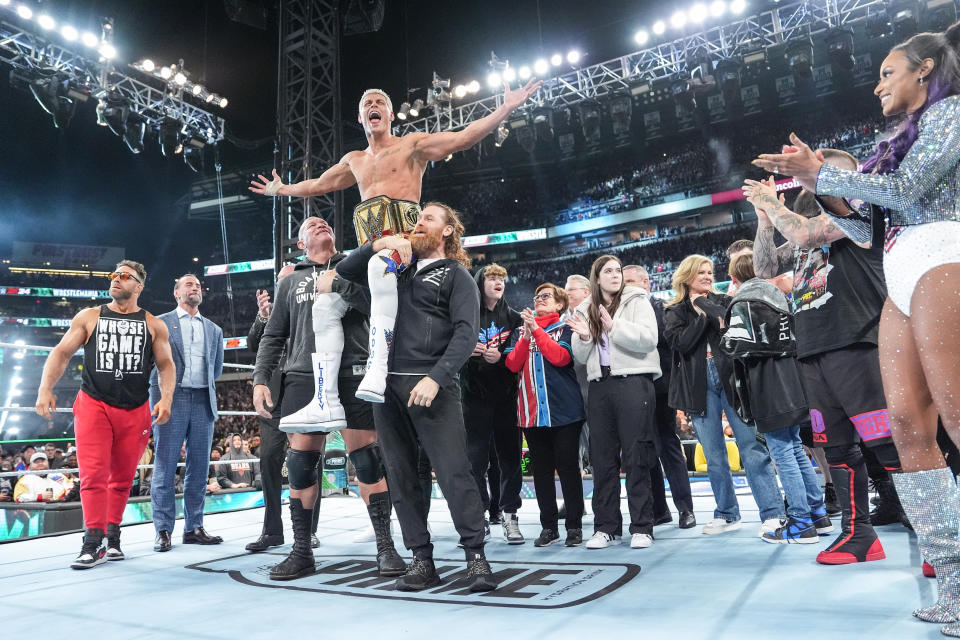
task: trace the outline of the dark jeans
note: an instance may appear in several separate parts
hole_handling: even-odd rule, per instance
[[[521,505],[520,493],[522,484],[521,465],[521,433],[518,427],[515,401],[507,403],[469,398],[463,402],[463,416],[466,430],[467,452],[471,467],[485,510],[515,513]],[[486,472],[491,463],[491,449],[495,450],[499,466],[499,505],[491,505],[486,486]]]
[[[626,476],[627,500],[631,520],[629,532],[652,534],[654,518],[649,468],[655,463],[654,426],[654,411],[655,395],[653,383],[647,376],[634,375],[624,377],[610,377],[590,383],[588,398],[588,419],[590,426],[590,446],[594,485],[592,504],[594,515],[594,530],[613,535],[622,535],[623,522],[620,507],[620,491],[619,472],[621,466]]]
[[[584,509],[583,486],[579,463],[579,441],[581,422],[568,425],[553,427],[531,427],[524,430],[531,457],[535,490],[540,512],[540,521],[543,528],[556,531],[558,527],[558,512],[554,474],[555,470],[560,482],[567,514],[565,524],[567,530],[581,528]]]
[[[410,392],[422,377],[389,375],[383,403],[373,405],[376,428],[389,479],[391,499],[401,526],[405,547],[412,550],[432,549],[427,528],[427,507],[418,472],[419,450],[420,445],[429,458],[446,501],[455,527],[460,535],[460,542],[467,548],[482,548],[484,544],[484,517],[478,489],[467,460],[465,431],[458,385],[454,383],[441,388],[429,407],[417,406],[407,407]]]
[[[656,394],[654,443],[659,462],[650,477],[659,476],[660,486],[653,486],[655,503],[659,503],[663,511],[654,510],[659,514],[667,513],[663,477],[665,475],[670,484],[673,501],[678,511],[693,511],[691,488],[686,463],[681,444],[676,432],[676,411],[667,405],[667,394]],[[659,468],[662,463],[663,473],[659,473]]]

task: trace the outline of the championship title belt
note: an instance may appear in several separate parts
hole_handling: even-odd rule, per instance
[[[415,226],[420,212],[420,207],[418,203],[402,200],[394,200],[386,196],[377,196],[362,202],[355,207],[353,217],[358,246],[371,242],[385,235],[405,235],[410,233]]]

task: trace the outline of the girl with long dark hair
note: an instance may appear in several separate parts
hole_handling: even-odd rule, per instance
[[[590,272],[591,297],[581,303],[566,321],[576,335],[572,340],[573,354],[577,361],[586,364],[589,383],[587,409],[594,488],[592,503],[594,514],[594,535],[585,545],[592,550],[619,544],[622,531],[619,474],[621,467],[625,474],[632,549],[652,546],[654,520],[650,473],[651,465],[658,464],[654,442],[655,389],[652,381],[661,375],[657,346],[658,328],[655,313],[643,289],[624,286],[621,261],[614,256],[603,255],[594,262]]]

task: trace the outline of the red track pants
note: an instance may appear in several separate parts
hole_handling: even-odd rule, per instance
[[[120,524],[139,461],[149,440],[152,419],[148,401],[136,409],[118,408],[95,399],[80,390],[73,405],[75,432],[79,470],[81,502],[85,527],[105,530],[108,523]]]

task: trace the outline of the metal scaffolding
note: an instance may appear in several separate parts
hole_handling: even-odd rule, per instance
[[[278,106],[278,163],[284,182],[289,184],[316,177],[340,160],[342,152],[339,52],[340,34],[339,0],[283,0],[280,4],[280,34]],[[310,215],[325,217],[340,232],[343,226],[343,194],[338,191],[326,195],[309,198],[278,198],[275,215],[274,256],[276,269],[295,255],[298,226]],[[338,233],[337,242],[342,246],[343,234]]]
[[[536,103],[559,107],[597,98],[617,91],[629,89],[632,83],[674,76],[688,70],[688,59],[704,54],[712,60],[740,57],[747,53],[759,52],[792,39],[811,36],[842,26],[846,27],[866,20],[868,16],[885,11],[887,0],[793,0],[768,11],[745,16],[729,23],[709,28],[617,58],[544,79],[543,85],[534,99]],[[438,102],[432,112],[423,117],[405,121],[396,127],[401,135],[415,131],[435,132],[460,128],[494,111],[503,100],[500,93],[481,100],[458,105]]]
[[[224,119],[182,99],[183,91],[173,92],[169,87],[145,74],[134,78],[109,60],[94,57],[96,53],[84,55],[10,21],[0,19],[0,60],[26,74],[54,75],[68,84],[73,98],[83,100],[88,98],[103,99],[110,95],[123,97],[131,110],[144,118],[148,128],[159,126],[165,118],[174,118],[193,134],[211,144],[219,142],[224,135]]]

